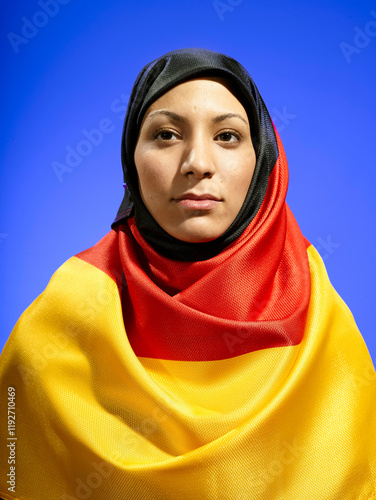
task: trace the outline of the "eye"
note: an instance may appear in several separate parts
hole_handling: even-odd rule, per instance
[[[241,135],[238,133],[234,131],[224,131],[217,135],[216,138],[219,138],[220,141],[225,142],[237,142],[241,140]]]
[[[155,140],[158,140],[159,139],[163,141],[170,141],[173,137],[177,138],[177,134],[175,132],[165,129],[161,129],[163,130],[158,130],[153,136]]]

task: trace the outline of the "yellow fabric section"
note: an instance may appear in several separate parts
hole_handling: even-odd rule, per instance
[[[124,329],[120,300],[116,285],[105,273],[75,257],[66,262],[54,275],[46,289],[21,317],[1,354],[0,496],[7,500],[137,499],[312,500],[369,500],[376,497],[376,375],[369,354],[350,312],[329,282],[323,262],[312,245],[308,250],[312,282],[312,294],[303,342],[298,346],[268,349],[221,361],[187,362],[137,358],[129,345]],[[9,386],[15,389],[15,435],[10,437],[7,426],[6,404]],[[14,443],[15,475],[15,494],[8,490],[10,443]]]
[[[216,421],[223,420],[221,425],[224,426],[231,414],[231,419],[236,418],[239,422],[253,414],[257,414],[280,389],[290,371],[299,352],[300,346],[292,346],[263,350],[250,353],[224,360],[214,361],[183,361],[161,360],[149,358],[139,358],[142,364],[154,381],[181,405],[186,405],[190,408],[196,408],[195,412],[208,415],[214,414]],[[225,341],[219,337],[218,341]]]

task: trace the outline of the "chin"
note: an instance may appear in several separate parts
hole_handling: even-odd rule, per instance
[[[222,233],[214,233],[210,231],[179,231],[171,232],[167,231],[171,235],[180,240],[191,243],[203,243],[207,242],[212,241],[218,238]]]

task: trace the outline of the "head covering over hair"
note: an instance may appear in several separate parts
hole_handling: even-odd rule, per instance
[[[372,361],[350,311],[332,287],[319,253],[303,236],[285,200],[288,178],[287,162],[282,144],[254,85],[238,63],[223,55],[196,49],[172,52],[147,66],[137,79],[124,128],[123,155],[126,179],[135,204],[134,217],[129,197],[115,227],[92,247],[69,259],[57,270],[46,289],[20,318],[2,353],[0,363],[0,392],[9,404],[0,426],[0,471],[10,471],[9,460],[15,458],[17,474],[0,474],[0,498],[31,500],[104,500],[248,499],[269,500],[376,499],[376,375]],[[259,143],[256,175],[235,225],[216,247],[198,244],[191,247],[165,237],[140,204],[132,155],[143,113],[151,101],[183,78],[210,69],[235,81],[251,104],[248,108]],[[193,259],[191,248],[200,248],[200,259]]]
[[[134,215],[137,227],[142,236],[162,255],[177,260],[193,261],[209,259],[220,252],[239,237],[255,216],[261,205],[265,195],[269,177],[277,159],[278,151],[273,125],[265,105],[254,82],[243,66],[231,57],[210,50],[189,48],[171,51],[146,65],[139,74],[135,82],[129,102],[124,124],[121,153],[125,185],[125,194],[112,228]],[[170,235],[157,223],[144,204],[139,191],[136,167],[134,161],[134,153],[139,132],[144,114],[151,104],[174,86],[187,80],[198,76],[221,76],[226,78],[237,91],[237,96],[247,111],[257,160],[252,180],[243,204],[236,218],[224,233],[214,240],[202,243],[184,242]]]

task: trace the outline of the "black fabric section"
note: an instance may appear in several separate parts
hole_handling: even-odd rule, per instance
[[[116,218],[112,225],[113,228],[134,215],[137,228],[145,239],[163,256],[180,261],[191,261],[206,260],[218,254],[240,236],[258,212],[266,193],[269,177],[278,158],[278,148],[273,125],[266,107],[253,80],[243,66],[234,59],[223,54],[200,48],[189,48],[172,51],[151,62],[142,69],[134,84],[125,117],[122,140],[121,155],[125,184],[125,194]],[[155,220],[145,206],[139,192],[136,168],[133,157],[140,127],[145,112],[155,100],[177,84],[194,77],[205,75],[226,77],[236,91],[236,95],[246,109],[250,122],[252,138],[257,158],[254,174],[244,202],[236,218],[227,230],[217,239],[202,243],[191,243],[182,241],[169,235]]]

